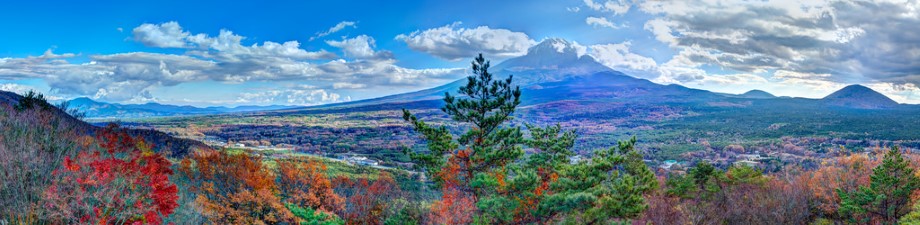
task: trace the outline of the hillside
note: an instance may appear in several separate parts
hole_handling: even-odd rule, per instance
[[[201,142],[173,137],[165,133],[150,129],[129,129],[123,129],[132,136],[143,137],[146,142],[152,144],[154,149],[159,152],[166,152],[168,156],[177,157],[181,157],[197,149],[210,148]],[[69,114],[63,110],[42,100],[34,100],[33,102],[40,108],[48,113],[54,121],[59,121],[68,126],[61,126],[72,130],[79,134],[93,135],[102,128],[85,122]],[[16,107],[26,97],[10,92],[0,91],[0,111],[6,114],[12,114]],[[11,119],[8,117],[1,117],[4,119]],[[48,118],[43,120],[49,120]]]
[[[822,99],[828,104],[838,106],[868,109],[880,109],[897,107],[899,104],[886,96],[867,87],[859,85],[850,85],[830,94]]]

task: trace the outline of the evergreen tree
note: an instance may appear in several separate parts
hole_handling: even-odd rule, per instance
[[[867,215],[863,221],[851,221],[864,223],[871,219],[884,224],[896,224],[900,217],[910,212],[910,195],[920,187],[920,179],[914,174],[914,170],[909,166],[909,162],[903,158],[898,147],[893,147],[885,154],[881,164],[874,169],[870,179],[869,187],[864,186],[853,192],[847,193],[839,189],[837,190],[841,200],[839,211],[840,215]],[[851,218],[860,218],[856,216]]]
[[[550,188],[555,192],[547,197],[541,205],[541,209],[564,217],[562,222],[577,224],[603,224],[617,222],[621,222],[638,217],[648,206],[643,196],[658,188],[658,184],[653,172],[645,165],[641,155],[634,149],[636,138],[630,140],[618,142],[618,146],[603,150],[596,151],[590,160],[567,166],[562,170],[558,181]]]
[[[459,88],[459,97],[445,92],[445,105],[440,109],[456,121],[469,128],[458,137],[454,137],[445,126],[433,127],[422,121],[405,109],[403,118],[412,124],[415,130],[423,135],[428,140],[429,153],[410,153],[410,157],[415,161],[442,187],[455,188],[471,197],[475,203],[483,196],[496,192],[496,185],[503,181],[507,164],[518,160],[523,154],[520,144],[524,141],[519,127],[506,127],[501,125],[513,119],[512,114],[520,103],[521,90],[516,86],[512,86],[512,75],[504,80],[495,80],[489,71],[490,63],[480,54],[472,63],[473,75],[468,77],[468,84]]]

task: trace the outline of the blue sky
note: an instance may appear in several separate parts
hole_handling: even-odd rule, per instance
[[[311,105],[369,98],[432,87],[461,78],[472,54],[483,52],[495,61],[526,54],[527,48],[548,37],[565,38],[602,64],[641,78],[727,93],[738,93],[759,88],[779,95],[820,97],[849,84],[864,84],[902,103],[920,103],[920,17],[916,0],[889,0],[869,2],[835,1],[689,1],[574,0],[566,1],[272,1],[233,4],[223,1],[178,1],[10,2],[0,9],[0,89],[21,92],[32,88],[60,100],[86,96],[102,101],[129,103],[157,102],[186,105]]]

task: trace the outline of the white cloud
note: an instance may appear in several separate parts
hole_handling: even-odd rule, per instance
[[[153,47],[176,48],[182,48],[186,47],[186,43],[185,39],[189,36],[188,32],[183,31],[181,26],[176,21],[173,21],[161,24],[143,24],[133,29],[134,39],[142,44]]]
[[[312,41],[318,38],[320,38],[342,30],[346,28],[347,27],[357,28],[356,23],[357,25],[357,22],[351,21],[343,21],[341,22],[340,22],[334,26],[323,32],[319,32],[314,36],[309,39],[309,41]]]
[[[587,17],[585,22],[587,23],[585,24],[591,25],[596,27],[600,26],[601,27],[605,27],[615,29],[619,29],[625,27],[620,25],[615,24],[607,19],[608,18],[600,17]]]
[[[333,88],[336,89],[359,89],[364,88],[367,86],[365,84],[355,83],[337,82],[333,84]]]
[[[914,84],[910,83],[901,84],[889,83],[881,83],[877,83],[867,84],[866,86],[883,94],[896,101],[900,103],[916,104],[920,104],[920,87]]]
[[[326,43],[331,46],[339,48],[344,52],[347,57],[366,59],[367,58],[374,58],[385,59],[392,58],[392,54],[387,51],[375,51],[376,44],[374,38],[366,35],[360,35],[356,37],[348,39],[343,38],[341,41],[327,40]]]
[[[603,3],[595,2],[592,0],[584,0],[585,5],[594,10],[605,12],[612,12],[616,15],[621,15],[626,13],[631,9],[632,3],[628,1],[624,0],[608,0]]]
[[[0,58],[0,79],[10,80],[36,78],[44,80],[51,87],[51,92],[67,96],[92,96],[102,100],[118,102],[153,100],[150,91],[158,87],[173,86],[185,83],[212,81],[234,83],[253,81],[275,82],[280,81],[311,82],[324,85],[310,89],[311,91],[335,88],[333,83],[361,83],[364,87],[339,85],[338,88],[366,89],[436,84],[462,77],[463,69],[452,68],[436,69],[414,69],[399,67],[389,51],[376,50],[373,38],[365,35],[333,42],[352,60],[342,59],[327,50],[310,51],[304,50],[296,40],[281,43],[268,41],[249,45],[243,45],[244,37],[223,29],[215,38],[205,34],[195,34],[182,30],[178,23],[170,22],[162,24],[144,24],[135,29],[135,39],[152,47],[180,47],[186,50],[181,54],[135,52],[88,56],[90,63],[75,63],[67,62],[76,54],[56,54],[49,50],[42,55],[19,58]],[[324,97],[317,92],[311,95],[315,102],[346,99],[328,92]],[[291,92],[290,96],[307,96],[302,92]]]
[[[28,91],[32,91],[37,90],[36,88],[29,86],[13,83],[2,83],[4,84],[0,84],[0,90],[20,94],[27,93]]]
[[[343,97],[336,93],[329,92],[323,89],[313,89],[311,90],[271,90],[255,92],[241,93],[238,97],[236,103],[249,104],[275,104],[280,103],[298,105],[314,105],[332,103],[346,101],[350,101],[350,96]]]
[[[516,32],[505,29],[494,29],[487,26],[480,26],[472,29],[460,28],[461,22],[457,22],[452,24],[426,30],[422,31],[418,30],[409,34],[400,34],[395,39],[403,41],[413,50],[423,52],[445,59],[454,61],[472,57],[481,52],[491,58],[503,58],[519,56],[526,54],[528,48],[537,43],[526,34],[521,32]]]
[[[23,95],[29,92],[29,91],[33,91],[37,93],[43,93],[44,98],[51,101],[57,101],[65,99],[55,95],[51,95],[44,93],[38,88],[29,85],[25,85],[14,83],[0,83],[0,91],[4,91],[11,92],[18,94]]]
[[[654,17],[646,22],[644,28],[654,34],[656,39],[669,45],[679,51],[688,50],[694,54],[682,56],[700,65],[707,65],[740,72],[761,73],[772,70],[784,70],[804,74],[828,74],[825,80],[837,83],[868,83],[875,82],[920,84],[920,46],[920,30],[914,28],[920,21],[916,12],[920,4],[916,1],[840,1],[826,0],[797,2],[777,0],[761,1],[717,1],[696,0],[692,1],[643,1],[636,7]]]
[[[589,55],[593,57],[598,62],[608,67],[625,72],[632,75],[645,78],[654,78],[658,76],[658,65],[653,59],[630,52],[631,42],[627,41],[616,44],[609,44],[593,45],[589,46]]]

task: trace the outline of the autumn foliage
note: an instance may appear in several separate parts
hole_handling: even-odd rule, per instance
[[[281,192],[284,197],[286,202],[300,207],[313,209],[329,215],[333,215],[344,210],[344,199],[336,194],[334,191],[332,183],[325,173],[327,169],[323,163],[317,161],[304,158],[297,158],[295,159],[278,161],[280,175],[279,184]]]
[[[68,223],[118,224],[127,223],[160,224],[164,218],[170,215],[177,206],[177,187],[169,181],[169,176],[174,172],[170,169],[171,163],[161,155],[152,152],[150,146],[115,127],[111,127],[97,132],[95,143],[84,144],[97,144],[100,148],[94,151],[82,151],[75,157],[65,157],[62,168],[53,172],[52,176],[56,178],[47,189],[42,205],[49,209],[47,217],[53,221]]]
[[[284,222],[295,222],[295,217],[285,206],[278,195],[279,189],[275,182],[275,176],[263,165],[261,157],[244,154],[228,154],[216,151],[200,151],[183,160],[180,165],[179,171],[190,181],[190,191],[195,192],[198,196],[195,201],[201,212],[213,222],[223,224],[270,224]]]
[[[380,224],[384,223],[386,219],[393,216],[397,212],[393,210],[405,204],[404,193],[389,172],[381,172],[375,180],[362,177],[357,178],[339,177],[334,181],[336,188],[342,197],[346,199],[343,215],[347,223],[352,224]]]

